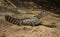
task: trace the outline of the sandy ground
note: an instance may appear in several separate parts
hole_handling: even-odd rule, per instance
[[[23,17],[21,18],[25,17],[31,17],[32,19],[32,17],[40,12],[39,10],[36,11],[35,9],[34,11],[28,11],[30,12],[34,14],[23,14],[19,15],[21,14],[12,13],[11,11],[3,12],[4,11],[0,12],[0,37],[60,37],[60,15],[55,15],[57,14],[50,13],[41,18],[40,23],[42,23],[38,26],[33,26],[35,27],[29,26],[19,26],[15,24],[10,23],[5,20],[4,15],[9,14],[10,15],[14,14],[12,15],[15,15],[19,17]],[[20,10],[19,9],[17,10],[22,13],[29,12],[27,11],[29,10],[25,11],[27,10],[23,11],[25,10]],[[1,5],[0,4],[0,6],[1,6]],[[28,15],[29,16],[27,16],[27,15]],[[42,25],[41,26],[41,24],[42,24]]]
[[[52,14],[49,14],[47,15],[42,18],[41,17],[41,22],[40,23],[44,25],[34,26],[35,27],[29,26],[21,26],[15,25],[6,21],[4,18],[4,16],[0,16],[0,37],[60,37],[60,20],[59,22],[60,18],[58,18],[54,17],[55,16],[57,15],[53,14],[53,15],[55,15],[53,16],[52,15]],[[52,27],[52,26],[56,26],[57,27]]]

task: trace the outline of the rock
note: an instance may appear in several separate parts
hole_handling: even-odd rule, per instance
[[[52,14],[54,13],[49,13],[49,14],[43,17],[41,23],[41,24],[49,26],[53,26],[60,27],[60,15]]]

